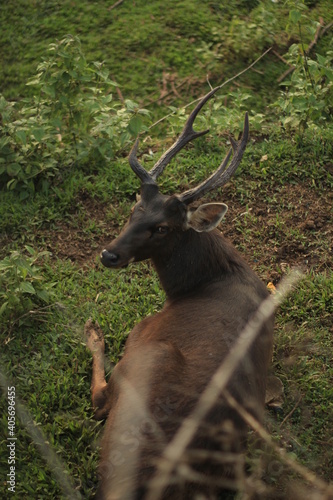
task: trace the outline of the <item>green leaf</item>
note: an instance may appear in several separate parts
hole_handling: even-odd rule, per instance
[[[26,250],[31,254],[29,255],[33,255],[31,256],[35,255],[35,250],[33,249],[34,248],[28,245],[25,245]]]
[[[13,177],[18,175],[21,171],[22,170],[20,165],[16,163],[12,163],[7,166],[7,172],[9,176]]]
[[[128,125],[128,128],[131,134],[135,136],[137,136],[140,132],[142,129],[143,123],[141,117],[137,115],[134,115],[131,119]]]
[[[17,131],[16,132],[16,136],[20,142],[21,141],[25,146],[26,144],[26,134],[24,130],[19,130]]]
[[[7,184],[7,189],[10,190],[14,190],[18,182],[17,179],[14,179],[10,180]]]
[[[333,70],[329,68],[325,68],[324,71],[325,75],[329,80],[330,81],[332,82],[333,80]]]
[[[127,99],[125,101],[126,108],[130,111],[134,111],[133,112],[138,108],[137,102],[136,104],[134,101]]]
[[[36,294],[36,292],[33,286],[30,282],[22,282],[19,287],[20,291],[24,292],[25,293]]]
[[[291,21],[291,22],[295,24],[299,22],[301,18],[301,12],[297,10],[291,10],[289,13],[289,17]]]
[[[9,257],[5,257],[4,259],[0,261],[0,271],[8,269],[13,268],[13,266]]]
[[[0,308],[0,316],[4,313],[7,307],[8,303],[8,301],[7,301],[3,303]]]
[[[0,148],[2,149],[8,144],[11,142],[11,138],[9,137],[4,136],[0,138]]]
[[[47,302],[49,301],[49,295],[47,291],[45,290],[38,290],[36,293],[37,295],[42,301]]]
[[[43,91],[48,95],[53,98],[57,97],[56,96],[56,94],[55,87],[52,85],[47,85],[43,86]]]
[[[32,130],[32,134],[35,138],[38,141],[36,142],[41,142],[45,134],[45,132],[44,128],[37,128]]]
[[[328,62],[326,58],[326,57],[323,56],[319,54],[316,54],[317,59],[320,65],[324,66],[325,68]]]

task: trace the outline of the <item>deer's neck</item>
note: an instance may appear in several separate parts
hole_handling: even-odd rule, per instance
[[[175,235],[172,246],[168,246],[152,258],[153,262],[158,273],[163,287],[169,299],[180,297],[192,292],[200,287],[212,282],[216,282],[233,273],[237,270],[238,272],[246,271],[247,266],[238,253],[217,230],[207,233],[198,233],[191,229]]]

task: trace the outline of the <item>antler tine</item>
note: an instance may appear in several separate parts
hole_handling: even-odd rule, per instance
[[[232,138],[229,139],[233,147],[229,151],[219,167],[212,175],[198,186],[185,192],[179,196],[179,199],[186,204],[189,204],[201,197],[205,194],[213,189],[223,186],[232,177],[239,165],[243,156],[249,136],[249,128],[248,113],[245,114],[244,126],[241,140],[237,142]],[[228,168],[226,168],[232,152],[233,150],[233,157]]]
[[[139,141],[139,139],[137,139],[134,144],[132,148],[128,159],[129,161],[130,166],[134,172],[139,178],[140,179],[142,184],[156,184],[155,180],[152,177],[144,168],[139,162],[137,158],[137,152]]]
[[[199,112],[205,104],[221,87],[216,87],[203,97],[195,108],[190,115],[180,135],[176,141],[161,157],[150,171],[149,174],[152,178],[155,181],[172,159],[188,142],[209,132],[209,130],[199,131],[201,132],[195,132],[193,129],[193,124],[195,119]]]

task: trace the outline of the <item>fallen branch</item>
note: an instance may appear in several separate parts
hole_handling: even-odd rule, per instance
[[[277,80],[278,83],[281,83],[289,74],[293,72],[296,68],[294,65],[291,65],[288,70],[285,71]]]

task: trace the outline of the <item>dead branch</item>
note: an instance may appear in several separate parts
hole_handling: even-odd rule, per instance
[[[272,50],[272,53],[283,62],[287,65],[289,65],[288,61],[276,51],[274,50]]]
[[[330,22],[327,26],[323,28],[321,33],[320,35],[321,37],[325,35],[328,30],[332,28],[333,24],[333,20],[332,22]]]
[[[117,2],[109,7],[108,8],[107,10],[110,11],[117,7],[125,1],[123,0],[118,0]]]
[[[333,22],[330,22],[328,25],[324,26],[323,24],[324,22],[322,18],[320,18],[318,27],[317,28],[314,38],[309,45],[306,51],[305,50],[305,55],[309,55],[312,50],[315,46],[320,38],[333,26]],[[272,51],[277,57],[290,66],[289,69],[284,72],[277,80],[278,83],[280,83],[291,73],[295,70],[295,66],[294,65],[290,65],[286,60],[275,51]]]
[[[288,70],[285,71],[277,80],[278,83],[281,83],[289,74],[293,72],[296,68],[295,66],[291,65]]]
[[[322,18],[319,19],[319,24],[317,27],[317,29],[314,38],[307,48],[306,53],[309,54],[313,47],[317,44],[320,34],[322,27],[323,29],[324,22]]]
[[[251,68],[251,72],[252,71],[260,75],[264,75],[264,72],[256,69],[255,68]]]
[[[290,418],[298,407],[303,397],[303,395],[301,395],[296,403],[292,409],[286,416],[282,421],[280,425],[280,428],[284,425],[286,421]]]
[[[328,483],[317,477],[315,473],[308,469],[304,466],[297,462],[289,456],[284,448],[280,448],[273,440],[269,433],[264,428],[243,406],[239,404],[231,394],[225,389],[224,389],[223,393],[231,407],[233,407],[246,422],[266,443],[270,445],[281,459],[286,464],[297,473],[303,477],[306,481],[321,491],[324,495],[333,495],[333,485]]]

